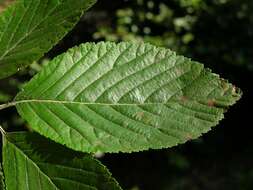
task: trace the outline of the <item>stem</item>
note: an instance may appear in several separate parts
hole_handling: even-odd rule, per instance
[[[2,135],[3,136],[7,135],[6,134],[5,130],[3,129],[1,125],[0,126],[0,132]]]
[[[0,110],[2,110],[16,105],[16,102],[11,102],[4,104],[0,105]]]

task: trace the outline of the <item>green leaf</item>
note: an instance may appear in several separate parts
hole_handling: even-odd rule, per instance
[[[15,73],[20,69],[35,61],[44,55],[48,51],[72,29],[79,19],[83,12],[94,4],[95,0],[42,0],[18,0],[14,5],[9,7],[0,17],[0,79],[11,75]]]
[[[17,95],[15,104],[21,116],[26,119],[32,128],[39,133],[73,149],[88,152],[100,151],[105,152],[128,152],[171,147],[195,138],[208,131],[222,119],[225,110],[239,99],[241,94],[235,87],[203,67],[203,65],[182,56],[178,56],[173,52],[164,48],[158,48],[148,44],[117,43],[88,43],[72,49],[52,61],[33,79],[26,85],[22,92]]]
[[[36,134],[32,133],[21,132],[19,133],[9,133],[5,138],[3,144],[3,164],[6,186],[8,190],[68,190],[72,189],[85,190],[119,190],[121,189],[105,167],[95,159],[88,155],[67,149],[61,145],[54,143]]]

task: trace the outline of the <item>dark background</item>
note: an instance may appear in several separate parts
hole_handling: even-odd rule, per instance
[[[225,114],[225,119],[212,131],[198,139],[171,149],[128,154],[107,154],[100,159],[110,170],[125,190],[222,190],[226,189],[233,190],[253,190],[253,151],[252,128],[253,69],[253,1],[249,0],[126,0],[98,0],[98,3],[82,19],[72,32],[67,35],[62,41],[41,60],[18,74],[7,79],[0,81],[0,101],[10,101],[24,83],[40,70],[42,65],[55,56],[78,44],[89,41],[100,41],[104,40],[115,41],[145,41],[156,45],[170,48],[186,56],[203,63],[217,73],[242,89],[243,93],[243,98]],[[0,122],[7,130],[23,130],[26,124],[18,117],[14,108],[1,111]]]

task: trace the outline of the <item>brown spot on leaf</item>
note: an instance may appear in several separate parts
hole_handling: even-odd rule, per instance
[[[211,99],[209,101],[208,99],[207,105],[211,107],[214,107],[216,102],[214,101],[216,100]]]
[[[5,1],[0,1],[0,13],[4,11],[10,4],[14,2],[14,0],[3,0]],[[13,14],[13,16],[14,16],[14,15]]]
[[[189,97],[183,96],[181,98],[180,96],[180,101],[185,102],[189,99],[187,98]]]
[[[187,141],[190,140],[194,139],[192,138],[194,137],[190,134],[186,134],[185,138],[186,138]]]

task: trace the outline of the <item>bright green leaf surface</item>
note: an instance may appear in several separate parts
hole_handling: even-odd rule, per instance
[[[164,48],[157,48],[149,44],[113,43],[88,43],[72,49],[52,61],[30,82],[26,86],[16,99],[17,108],[22,117],[27,120],[31,127],[39,133],[67,146],[73,149],[88,152],[100,151],[105,152],[128,152],[144,150],[151,148],[155,149],[171,147],[195,138],[208,131],[222,119],[224,111],[241,97],[239,90],[215,74],[211,73],[209,69],[204,69],[203,65],[181,56],[177,56],[174,52]]]
[[[18,71],[21,68],[29,64],[43,56],[46,52],[54,46],[60,39],[64,37],[67,32],[72,29],[76,22],[78,21],[84,10],[87,10],[96,0],[23,0],[18,0],[15,4],[7,9],[0,17],[0,79],[11,75]]]
[[[55,143],[51,142],[43,137],[36,134],[20,132],[22,133],[11,133],[4,139],[3,148],[3,164],[6,186],[8,190],[88,190],[119,190],[121,189],[104,166],[90,156],[82,153],[75,152]]]

